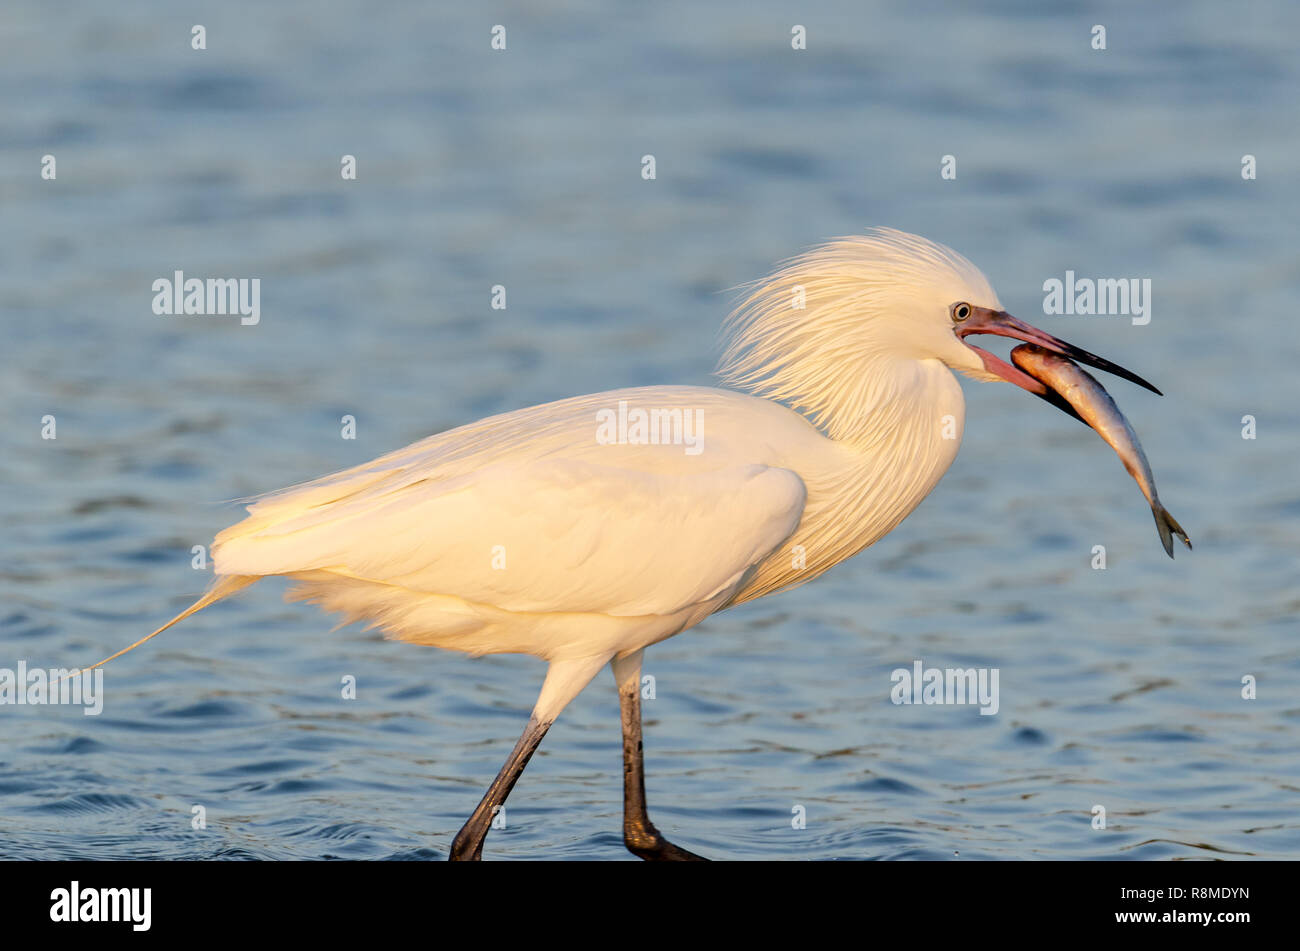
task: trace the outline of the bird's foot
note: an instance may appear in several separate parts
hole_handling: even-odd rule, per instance
[[[465,830],[462,829],[453,842],[448,855],[448,861],[482,861],[483,838],[478,838],[476,842],[473,837],[465,835]]]
[[[653,825],[640,829],[624,829],[624,839],[626,848],[645,861],[710,861],[706,858],[675,845],[662,836]]]

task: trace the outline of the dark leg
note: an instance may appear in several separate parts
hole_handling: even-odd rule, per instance
[[[595,674],[611,659],[607,654],[588,657],[553,661],[548,668],[546,677],[528,724],[509,757],[474,812],[455,837],[448,858],[453,861],[481,860],[483,845],[498,807],[502,806],[545,734],[560,712],[590,681]]]
[[[481,861],[483,844],[497,810],[505,801],[550,726],[550,722],[539,722],[533,715],[509,757],[475,810],[454,839],[449,856],[450,861]]]
[[[663,837],[649,819],[645,797],[640,692],[641,650],[625,658],[616,659],[612,665],[619,690],[623,741],[624,785],[624,810],[623,833],[626,847],[637,856],[647,860],[707,861],[702,857],[676,846]]]

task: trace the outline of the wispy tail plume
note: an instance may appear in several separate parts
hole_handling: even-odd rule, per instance
[[[211,587],[191,606],[151,633],[95,664],[78,670],[68,676],[74,677],[99,667],[134,649],[182,620],[260,580],[260,575],[224,575],[218,577]]]

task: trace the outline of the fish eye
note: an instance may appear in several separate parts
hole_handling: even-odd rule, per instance
[[[972,310],[971,305],[965,302],[959,302],[952,305],[950,309],[951,315],[954,322],[960,322],[966,320],[970,315]]]

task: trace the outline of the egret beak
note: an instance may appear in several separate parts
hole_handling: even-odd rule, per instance
[[[1137,384],[1157,394],[1162,395],[1156,387],[1136,374],[1089,352],[1065,342],[1018,319],[1005,311],[996,311],[981,307],[973,307],[970,316],[955,328],[959,340],[975,334],[991,334],[1009,337],[1030,343],[1076,362],[1113,374]],[[988,371],[1044,399],[1076,418],[1080,418],[1063,398],[1039,381],[983,349],[967,343],[979,356]]]

